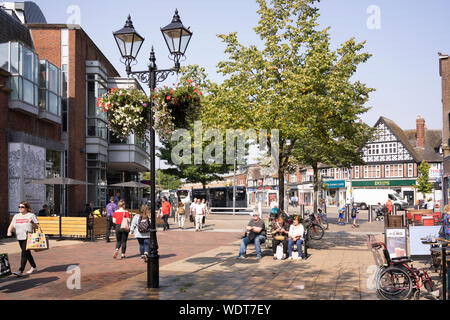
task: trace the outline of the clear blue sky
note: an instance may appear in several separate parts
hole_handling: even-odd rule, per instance
[[[353,36],[359,41],[367,41],[366,50],[374,55],[365,65],[361,66],[355,78],[378,90],[371,97],[369,104],[372,108],[362,119],[372,126],[380,116],[388,117],[404,129],[414,128],[417,115],[421,115],[425,118],[427,127],[431,129],[442,129],[441,83],[439,74],[438,53],[450,54],[450,1],[444,0],[416,1],[412,0],[323,0],[319,5],[321,15],[320,22],[323,27],[330,26],[333,45],[337,46]],[[250,0],[180,0],[166,1],[144,0],[94,0],[34,0],[41,8],[49,23],[66,23],[70,15],[67,11],[72,4],[80,8],[81,26],[115,66],[120,73],[124,76],[124,67],[119,61],[119,53],[111,33],[123,27],[126,17],[130,13],[136,29],[146,39],[139,55],[140,61],[138,67],[145,68],[151,46],[155,47],[158,67],[164,68],[173,66],[167,57],[168,52],[159,29],[170,22],[175,8],[178,8],[183,23],[191,28],[194,34],[187,52],[187,59],[183,64],[198,64],[205,67],[212,81],[221,81],[220,75],[216,75],[216,64],[226,58],[223,52],[224,46],[216,35],[220,33],[238,32],[238,38],[245,44],[259,43],[253,30],[258,20],[256,1]],[[371,4],[380,7],[381,30],[370,30],[366,23],[370,15],[366,11]],[[169,86],[174,81],[167,81]]]

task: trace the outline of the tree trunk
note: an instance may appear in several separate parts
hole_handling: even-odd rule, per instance
[[[314,177],[314,185],[313,204],[313,213],[318,212],[318,200],[319,182],[319,176],[318,165],[316,164],[311,167],[313,167]]]
[[[285,190],[284,189],[284,167],[283,169],[281,165],[279,165],[278,172],[278,179],[279,184],[278,188],[279,192],[278,193],[279,197],[278,198],[279,210],[284,210],[284,198],[285,200],[284,194]]]

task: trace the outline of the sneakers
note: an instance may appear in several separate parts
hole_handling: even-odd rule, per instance
[[[31,268],[30,270],[25,273],[30,274],[31,274],[37,271],[37,268]]]
[[[257,260],[258,262],[263,258],[261,256],[257,256]]]
[[[288,260],[293,260],[293,258],[294,257],[290,256],[289,255]]]
[[[117,250],[114,252],[113,259],[116,259],[118,255],[119,251]]]
[[[240,255],[236,258],[239,259],[245,259],[245,256]]]
[[[295,260],[300,260],[300,261],[304,259],[301,257],[299,257]]]
[[[13,272],[13,275],[15,275],[19,277],[22,276],[23,272],[21,271],[20,271]]]
[[[126,257],[127,256],[123,255],[122,254],[121,259],[126,259]]]

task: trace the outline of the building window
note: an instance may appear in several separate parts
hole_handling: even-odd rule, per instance
[[[357,179],[361,178],[360,177],[359,168],[360,170],[359,166],[358,166],[354,168],[354,177]]]
[[[98,137],[107,140],[108,134],[106,119],[106,114],[97,108],[97,98],[101,97],[106,92],[106,88],[98,75],[88,75],[87,91],[88,107],[87,114],[88,112],[87,127],[87,137]]]
[[[413,177],[414,175],[414,164],[410,163],[408,165],[408,177]]]
[[[13,91],[10,96],[10,100],[15,100],[22,101],[30,105],[37,107],[39,102],[38,96],[39,80],[39,64],[38,55],[30,49],[18,42],[9,42],[0,44],[0,65],[7,71],[11,73],[10,83],[10,87]]]
[[[39,107],[44,110],[59,116],[61,116],[61,73],[59,69],[55,66],[47,61],[41,59],[40,64],[40,76],[39,103]]]
[[[397,164],[393,165],[386,165],[385,168],[385,177],[403,177],[403,164]]]
[[[380,178],[380,172],[381,174],[380,166],[378,165],[374,165],[370,166],[364,166],[364,178]]]

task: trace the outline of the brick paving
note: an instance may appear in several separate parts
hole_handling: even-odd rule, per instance
[[[48,251],[34,254],[41,271],[28,277],[0,279],[0,299],[30,299],[129,300],[145,299],[184,300],[228,300],[275,299],[294,300],[311,299],[366,300],[377,299],[375,290],[368,288],[371,267],[374,263],[371,253],[366,246],[367,234],[374,234],[382,240],[383,222],[367,223],[362,215],[360,228],[352,229],[351,225],[339,226],[335,224],[337,213],[329,213],[330,227],[321,241],[314,241],[308,251],[309,257],[303,261],[274,261],[270,250],[265,249],[262,261],[257,262],[253,244],[247,248],[248,259],[236,260],[242,233],[250,217],[246,216],[212,216],[208,219],[206,231],[201,233],[193,232],[192,224],[187,222],[188,230],[178,230],[170,218],[171,228],[168,232],[158,232],[160,263],[160,289],[146,289],[146,264],[139,260],[137,240],[130,239],[127,251],[129,258],[125,260],[112,260],[114,243],[96,242],[53,248]],[[69,275],[65,272],[69,265],[78,265],[81,269],[81,290],[69,290],[65,284]],[[19,254],[11,254],[14,269],[18,267]],[[421,299],[433,299],[426,295]]]

